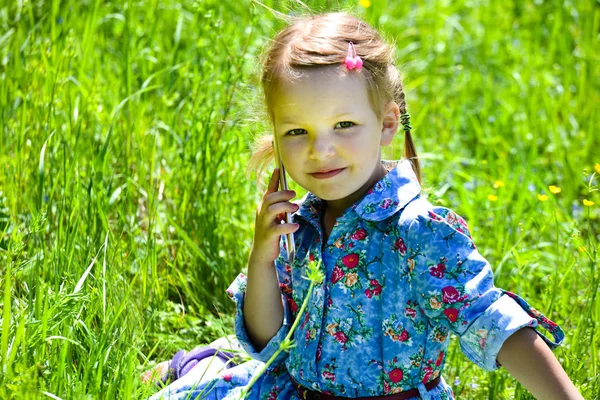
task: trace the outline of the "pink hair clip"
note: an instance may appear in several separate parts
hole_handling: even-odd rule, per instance
[[[358,56],[357,55],[356,51],[352,42],[349,42],[348,50],[348,54],[346,58],[345,59],[345,63],[346,67],[350,70],[355,69],[357,70],[357,72],[361,70],[363,65],[363,63],[362,59]]]

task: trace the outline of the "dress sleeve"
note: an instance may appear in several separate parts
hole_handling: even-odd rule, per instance
[[[445,207],[432,207],[431,209],[413,218],[406,233],[408,250],[407,254],[410,273],[412,294],[432,324],[442,325],[459,336],[460,349],[472,362],[486,370],[493,371],[502,366],[495,360],[505,340],[515,332],[524,327],[532,327],[553,351],[564,340],[564,334],[560,327],[530,306],[525,300],[513,293],[494,287],[493,274],[489,263],[477,250],[464,219]],[[554,342],[534,328],[542,327],[552,335]]]
[[[243,309],[247,283],[247,278],[244,274],[240,273],[231,284],[226,291],[227,295],[236,303],[235,316],[235,333],[239,342],[246,352],[253,358],[260,361],[265,362],[269,360],[277,350],[287,335],[293,322],[293,317],[290,308],[291,295],[292,291],[290,273],[290,267],[287,261],[285,238],[285,234],[280,241],[280,252],[275,262],[284,310],[283,324],[279,330],[260,352],[256,350],[249,337],[245,327]],[[288,353],[283,350],[274,361],[273,365],[277,364],[284,360]]]

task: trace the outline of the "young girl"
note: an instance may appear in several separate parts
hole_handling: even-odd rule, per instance
[[[256,228],[246,276],[240,274],[227,291],[236,304],[236,338],[254,360],[222,371],[210,379],[199,380],[194,370],[159,393],[157,397],[235,399],[262,365],[276,352],[297,317],[301,320],[293,336],[295,347],[280,353],[275,362],[250,389],[249,399],[339,399],[343,398],[400,399],[453,399],[453,392],[442,376],[451,332],[459,337],[461,351],[475,364],[491,372],[503,366],[538,399],[582,398],[551,352],[564,338],[562,330],[515,294],[494,287],[491,266],[478,252],[465,221],[452,210],[432,205],[421,195],[419,163],[412,140],[403,89],[391,49],[369,25],[343,12],[301,18],[278,33],[266,55],[262,79],[267,110],[279,145],[281,160],[289,176],[309,193],[297,204],[293,203],[294,191],[277,191],[281,172],[276,168],[256,213]],[[381,160],[381,148],[391,143],[401,123],[404,133],[406,159],[395,163]],[[297,315],[308,290],[307,264],[320,259],[325,281],[315,286],[303,315]],[[273,157],[272,137],[268,137],[252,161]],[[286,237],[291,232],[295,238],[295,257],[289,264]],[[553,342],[535,329],[541,326],[553,335]],[[282,214],[292,212],[292,223],[283,223]]]

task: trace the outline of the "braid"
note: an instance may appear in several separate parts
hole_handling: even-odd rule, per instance
[[[420,164],[413,141],[411,133],[412,128],[410,122],[410,115],[407,111],[406,106],[405,95],[401,85],[397,93],[399,101],[400,116],[401,124],[403,125],[403,129],[405,133],[405,144],[404,149],[405,157],[410,161],[419,183],[421,183],[421,177]]]
[[[410,124],[410,114],[406,112],[400,116],[404,131],[410,133],[410,132],[412,128]]]

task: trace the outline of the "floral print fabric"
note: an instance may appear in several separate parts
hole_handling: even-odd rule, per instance
[[[260,352],[256,350],[249,339],[243,322],[243,305],[246,277],[241,273],[226,291],[236,303],[236,335],[241,345],[255,360],[227,371],[229,380],[220,375],[210,383],[222,393],[219,398],[233,399],[243,385],[248,383],[259,365],[274,354],[296,318],[302,319],[293,336],[296,346],[278,356],[275,363],[251,390],[250,399],[297,399],[289,376],[307,388],[338,396],[351,397],[381,396],[418,388],[423,398],[453,399],[452,390],[443,378],[437,387],[427,393],[423,385],[442,374],[451,333],[458,336],[461,349],[470,360],[482,368],[492,371],[501,367],[495,358],[505,340],[522,327],[543,327],[553,336],[552,341],[536,330],[553,350],[565,338],[562,330],[515,294],[495,287],[491,267],[478,251],[464,219],[448,208],[434,206],[420,195],[420,187],[409,162],[405,160],[397,163],[382,161],[390,171],[360,200],[345,211],[337,220],[326,243],[322,243],[321,216],[323,201],[308,192],[292,219],[301,226],[295,235],[296,257],[292,265],[287,263],[285,235],[281,240],[280,256],[275,260],[285,312],[282,328]],[[304,278],[309,260],[319,260],[326,280],[315,286],[304,315],[297,315],[310,283]],[[189,388],[170,393],[190,394]]]

